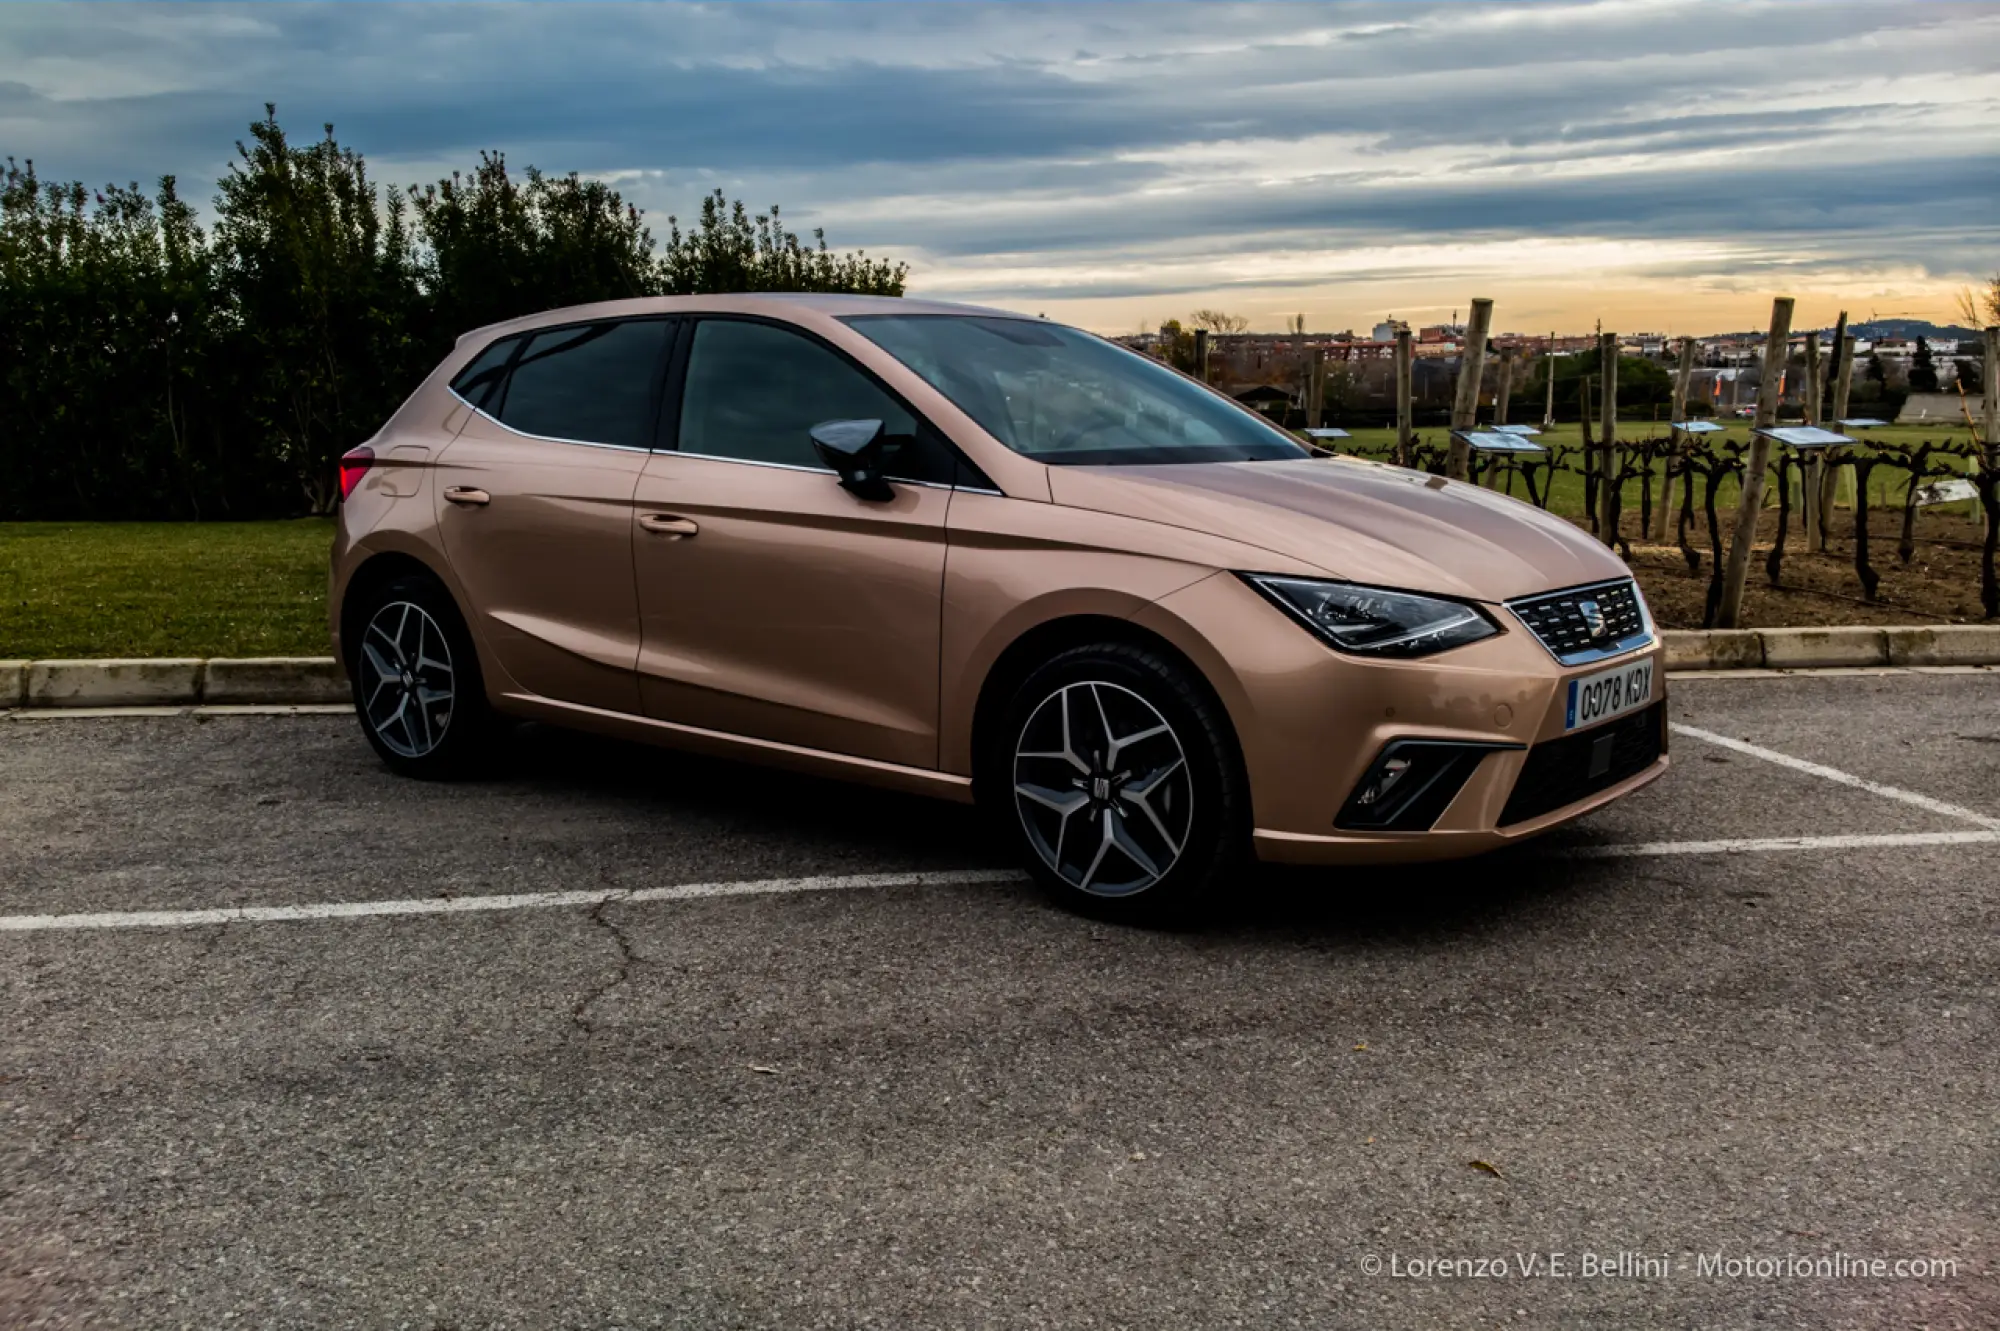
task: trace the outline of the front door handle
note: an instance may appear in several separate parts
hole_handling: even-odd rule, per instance
[[[650,533],[672,537],[692,537],[699,531],[698,524],[693,520],[668,514],[649,513],[638,516],[638,524]]]
[[[447,502],[463,506],[482,506],[490,503],[490,495],[485,490],[466,486],[449,486],[442,493]]]

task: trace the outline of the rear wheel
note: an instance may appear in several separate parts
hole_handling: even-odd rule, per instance
[[[1156,650],[1128,644],[1105,643],[1066,650],[1029,675],[1010,700],[986,758],[981,790],[1040,884],[1057,902],[1091,915],[1133,923],[1168,924],[1190,921],[1212,906],[1247,860],[1248,799],[1233,736],[1219,705],[1185,667]]]
[[[405,574],[370,592],[354,617],[359,636],[351,651],[351,678],[356,710],[369,743],[389,766],[401,774],[425,779],[458,775],[488,745],[495,722],[485,698],[482,678],[470,637],[450,595],[434,578]]]

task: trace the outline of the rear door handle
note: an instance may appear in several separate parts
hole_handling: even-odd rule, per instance
[[[490,495],[482,489],[464,486],[449,486],[442,493],[447,502],[463,506],[482,506],[490,503]]]
[[[649,513],[638,516],[638,524],[649,533],[674,537],[692,537],[699,531],[698,524],[693,520],[668,514]]]

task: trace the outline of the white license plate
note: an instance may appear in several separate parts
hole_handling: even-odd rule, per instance
[[[1574,731],[1647,706],[1652,700],[1652,689],[1655,661],[1650,659],[1573,679],[1568,684],[1565,732]]]

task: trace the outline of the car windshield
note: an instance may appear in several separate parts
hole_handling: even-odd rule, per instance
[[[1058,465],[1112,465],[1296,459],[1311,456],[1295,440],[1247,410],[1143,356],[1076,329],[1024,317],[927,315],[851,315],[842,320],[922,377],[1010,449],[1044,463]]]

